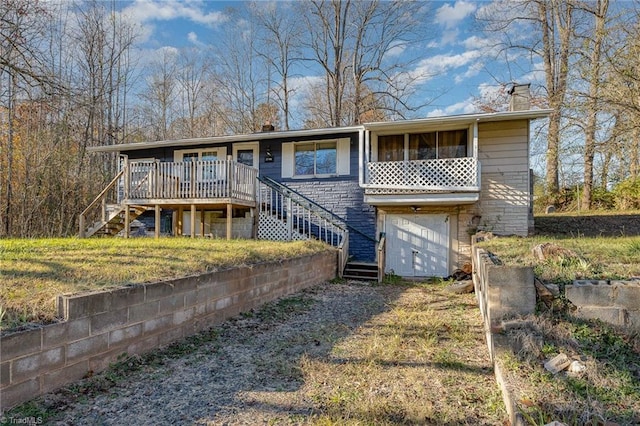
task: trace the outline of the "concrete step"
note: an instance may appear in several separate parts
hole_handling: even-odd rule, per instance
[[[376,263],[362,262],[348,262],[343,273],[343,277],[349,279],[353,279],[370,281],[374,281],[378,279],[378,267]]]

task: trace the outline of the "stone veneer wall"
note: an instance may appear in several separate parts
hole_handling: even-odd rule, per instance
[[[58,311],[65,321],[0,337],[0,413],[4,410],[84,377],[89,372],[103,371],[122,354],[141,354],[206,329],[230,317],[275,299],[336,277],[337,257],[335,250],[279,262],[266,263],[155,283],[125,287],[109,291],[58,297]]]

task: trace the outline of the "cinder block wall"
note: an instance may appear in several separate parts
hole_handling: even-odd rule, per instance
[[[487,341],[492,358],[494,354],[492,329],[499,325],[503,318],[514,316],[527,315],[535,312],[536,296],[533,268],[529,267],[518,267],[499,265],[493,262],[487,251],[476,246],[477,237],[473,236],[472,240],[473,274],[472,273],[475,291],[485,326]]]
[[[575,314],[578,318],[591,319],[598,319],[618,326],[627,327],[640,331],[640,281],[636,280],[624,281],[600,281],[578,280],[572,285],[566,286],[565,291],[566,298],[577,307]]]
[[[122,354],[141,354],[206,329],[230,317],[280,297],[334,278],[337,270],[337,255],[334,250],[318,254],[279,262],[260,264],[156,283],[120,288],[116,290],[71,296],[61,296],[58,301],[59,316],[65,321],[0,337],[0,413],[4,410],[84,377],[89,373],[104,370]]]

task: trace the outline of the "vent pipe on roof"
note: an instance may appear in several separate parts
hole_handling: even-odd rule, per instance
[[[511,97],[509,107],[509,111],[523,111],[530,110],[530,83],[526,84],[514,84],[511,89],[509,89],[508,93]]]

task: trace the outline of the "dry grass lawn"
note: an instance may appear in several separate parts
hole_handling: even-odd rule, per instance
[[[118,238],[87,239],[65,238],[61,239],[1,239],[0,245],[0,329],[4,330],[30,322],[49,322],[55,319],[55,302],[58,295],[85,292],[156,281],[237,266],[284,259],[326,250],[326,246],[318,242],[294,242],[290,243],[252,240],[228,240],[176,238],[151,239],[147,238],[124,239]]]

